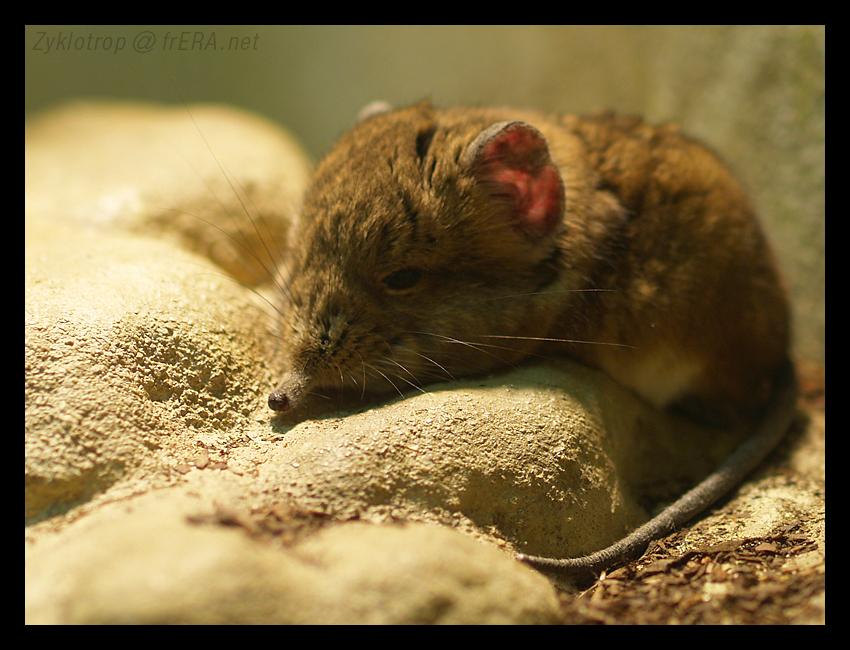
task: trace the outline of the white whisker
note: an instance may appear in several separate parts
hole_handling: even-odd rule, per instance
[[[635,346],[619,343],[596,341],[579,340],[543,337],[533,337],[510,335],[482,335],[477,336],[488,338],[523,340],[579,344],[594,345],[603,345],[636,349]]]
[[[545,291],[516,294],[510,294],[495,296],[474,301],[473,305],[488,302],[500,300],[521,298],[533,296],[550,295],[558,294],[559,295],[570,293],[585,293],[606,292],[621,293],[621,289],[589,288],[584,289],[572,289]]]

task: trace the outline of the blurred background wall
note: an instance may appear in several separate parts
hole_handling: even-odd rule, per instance
[[[349,125],[362,105],[379,98],[401,106],[428,97],[436,105],[469,104],[517,105],[562,112],[583,112],[607,109],[642,115],[650,121],[674,121],[718,151],[749,188],[782,263],[795,298],[797,351],[812,359],[825,360],[825,26],[336,26],[48,26],[25,27],[25,111],[27,115],[66,100],[92,97],[169,102],[222,101],[254,110],[283,124],[301,140],[314,158],[320,157]]]

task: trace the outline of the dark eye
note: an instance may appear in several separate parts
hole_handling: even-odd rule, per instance
[[[421,270],[413,268],[403,268],[391,274],[384,279],[385,286],[391,291],[400,292],[411,288],[417,284],[421,276]]]

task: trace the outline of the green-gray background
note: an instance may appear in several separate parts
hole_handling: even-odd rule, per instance
[[[823,26],[361,26],[26,26],[25,31],[25,114],[71,98],[102,97],[166,101],[223,101],[255,110],[287,126],[316,158],[327,150],[364,104],[378,98],[400,105],[428,97],[436,104],[506,104],[566,112],[582,112],[608,108],[658,121],[674,121],[718,150],[750,189],[785,269],[794,296],[798,350],[807,357],[825,359],[825,30]]]

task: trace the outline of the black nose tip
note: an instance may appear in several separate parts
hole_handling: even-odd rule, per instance
[[[291,410],[299,405],[308,385],[310,384],[310,377],[307,373],[303,372],[290,372],[286,373],[282,380],[269,396],[268,403],[270,409],[279,412]]]
[[[287,395],[281,391],[277,391],[268,396],[268,405],[271,410],[280,412],[289,410],[291,407],[290,401]]]

